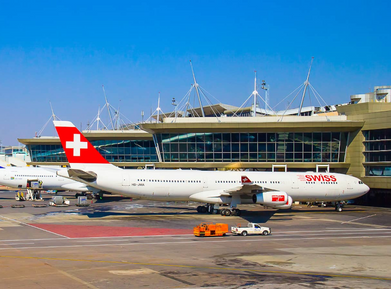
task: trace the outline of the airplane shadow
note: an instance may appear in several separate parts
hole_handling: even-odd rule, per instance
[[[128,197],[116,196],[111,196],[109,197],[105,197],[101,199],[97,199],[95,202],[97,204],[107,203],[116,202],[133,202],[130,200],[132,199]]]
[[[241,215],[240,217],[248,222],[255,223],[267,223],[273,216],[276,212],[277,211],[253,211],[241,210]]]
[[[210,216],[211,222],[228,222],[234,217],[226,216],[226,221],[222,221],[221,219],[214,221],[213,214],[199,214],[196,210],[196,208],[185,205],[181,206],[159,205],[143,205],[131,202],[126,205],[123,204],[125,203],[110,205],[111,201],[100,200],[94,204],[101,204],[100,206],[94,207],[79,208],[79,213],[90,218],[116,217],[133,216],[143,216],[147,217],[162,216],[179,216],[183,215],[190,216],[203,216],[206,220]],[[245,209],[240,211],[242,215],[234,218],[242,218],[248,222],[261,223],[265,223],[278,211],[267,210],[269,211],[250,211]],[[160,211],[154,212],[124,212],[125,210],[134,208],[165,210],[170,210],[169,212],[165,211],[161,212]],[[290,220],[290,218],[279,218],[278,221]],[[121,210],[122,212],[115,212],[115,210]]]
[[[96,218],[110,217],[121,216],[152,216],[150,217],[157,216],[167,216],[186,215],[193,215],[197,214],[192,212],[180,213],[172,212],[142,213],[134,213],[128,212],[130,213],[122,212],[111,212],[113,211],[107,212],[103,212],[99,211],[101,212],[85,212],[87,213],[80,212],[81,215],[84,215],[91,219]]]
[[[79,208],[80,214],[88,217],[89,218],[97,218],[121,216],[148,216],[152,217],[157,216],[173,216],[188,215],[201,216],[197,212],[195,206],[189,206],[184,203],[179,205],[175,204],[170,205],[170,202],[162,203],[157,203],[153,202],[146,204],[141,204],[131,201],[127,198],[112,196],[111,197],[98,200],[94,203],[100,206],[93,207]],[[251,210],[241,209],[241,214],[240,218],[248,222],[259,223],[266,223],[274,216],[278,213],[272,222],[280,222],[292,220],[295,216],[308,213],[315,214],[336,213],[333,207],[319,208],[304,208],[299,209],[279,210],[268,209],[264,210]],[[127,212],[124,210],[140,209],[171,210],[168,212],[137,212],[131,211]],[[363,210],[361,208],[347,207],[347,211],[352,212],[358,212]],[[205,214],[201,214],[207,219],[215,215]],[[226,222],[229,222],[231,217],[225,217],[227,218]],[[110,204],[113,202],[120,202],[116,204]],[[123,212],[115,212],[116,210]],[[215,218],[211,218],[212,222]],[[222,222],[220,219],[218,222]]]

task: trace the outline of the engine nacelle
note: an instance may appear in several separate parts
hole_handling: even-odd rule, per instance
[[[273,208],[280,209],[290,209],[292,206],[293,201],[291,197],[289,195],[288,197],[288,202],[287,200],[286,204],[273,207]]]
[[[281,208],[281,206],[285,206],[290,205],[289,208],[292,204],[292,197],[288,196],[286,192],[280,191],[271,191],[267,192],[259,193],[253,195],[252,200],[253,198],[253,203],[257,204],[261,204],[269,207],[276,208]]]

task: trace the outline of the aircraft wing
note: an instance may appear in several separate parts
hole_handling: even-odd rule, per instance
[[[236,195],[251,194],[251,192],[256,190],[264,192],[272,191],[276,191],[275,189],[269,188],[255,184],[251,184],[245,185],[243,183],[243,185],[224,190],[224,195],[229,196]]]
[[[252,183],[247,177],[243,176],[241,185],[223,189],[219,190],[204,191],[191,195],[189,198],[195,201],[210,203],[222,202],[223,203],[230,203],[230,198],[237,196],[247,196],[247,198],[251,197],[252,191],[260,191],[265,192],[272,191],[276,191],[275,189],[264,187],[260,185]]]

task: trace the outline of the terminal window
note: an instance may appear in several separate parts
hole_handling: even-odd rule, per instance
[[[157,162],[157,156],[155,146],[153,140],[94,140],[90,142],[102,155],[106,159],[110,162]],[[30,152],[31,160],[34,162],[68,162],[64,151],[61,145],[29,145],[28,148]]]
[[[157,134],[157,139],[163,162],[273,162],[344,162],[348,135],[348,133],[342,132],[317,132],[307,133],[299,132],[293,133],[289,132],[271,133],[249,133],[245,132],[237,133],[217,133],[206,132],[202,133],[197,133]]]
[[[365,168],[366,176],[391,176],[391,165],[384,165],[381,163],[391,162],[391,129],[380,129],[378,130],[369,130],[363,131],[365,151],[364,150],[365,162]]]

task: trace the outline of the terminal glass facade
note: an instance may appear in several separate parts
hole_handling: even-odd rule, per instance
[[[384,176],[391,177],[391,129],[381,129],[379,130],[369,130],[363,131],[365,139],[364,143],[365,147],[365,151],[364,152],[366,165],[365,166],[366,176]],[[377,163],[375,164],[367,164],[369,163]]]
[[[90,143],[110,162],[157,162],[157,157],[156,150],[152,140],[95,140]],[[32,162],[67,162],[64,150],[60,144],[56,145],[27,145],[30,152]]]
[[[156,134],[163,162],[344,162],[347,143],[348,133],[342,132],[317,132],[303,133],[297,132],[293,133],[289,132],[271,133],[196,133]]]

